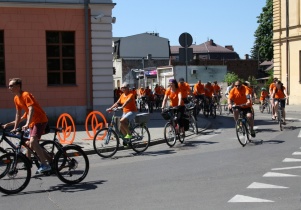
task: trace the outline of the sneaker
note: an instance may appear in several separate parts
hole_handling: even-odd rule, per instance
[[[132,137],[132,135],[128,134],[123,138],[127,139],[131,139]]]
[[[257,135],[256,134],[254,130],[251,130],[251,135],[253,138]]]
[[[40,168],[36,171],[36,174],[40,174],[51,170],[51,166],[49,165],[47,165],[41,164]]]

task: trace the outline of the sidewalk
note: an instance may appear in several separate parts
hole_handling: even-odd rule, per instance
[[[165,143],[164,137],[163,136],[164,126],[166,122],[161,115],[161,113],[156,110],[154,110],[154,112],[150,114],[150,119],[147,125],[149,129],[151,138],[151,142],[150,146],[158,144]],[[95,152],[93,146],[93,139],[91,140],[90,141],[89,136],[86,131],[84,125],[76,125],[76,130],[75,139],[73,143],[78,145],[82,147],[84,151],[88,154],[95,154]],[[198,122],[199,132],[209,127],[211,123],[207,120],[199,117],[199,121]],[[53,138],[53,133],[50,133],[43,136],[42,139],[49,139],[49,140]],[[123,150],[124,149],[121,143],[119,150]]]

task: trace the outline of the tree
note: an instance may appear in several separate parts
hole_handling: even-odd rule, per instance
[[[235,82],[235,81],[240,80],[241,80],[238,76],[238,75],[232,72],[228,73],[227,73],[224,78],[224,81],[227,82],[228,85]]]
[[[258,27],[254,34],[255,38],[254,45],[252,49],[251,50],[251,55],[252,59],[255,59],[259,61],[270,60],[274,59],[273,58],[273,45],[272,41],[273,35],[273,0],[266,0],[266,6],[262,8],[262,13],[257,18],[257,23],[259,23]]]

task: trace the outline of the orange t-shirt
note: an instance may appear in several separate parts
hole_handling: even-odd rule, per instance
[[[126,96],[124,92],[120,97],[120,103],[123,104],[130,98],[131,98],[131,99],[123,109],[124,114],[125,113],[130,112],[136,112],[137,110],[137,109],[134,96],[132,93],[128,93],[128,96],[127,94]]]
[[[231,90],[228,97],[231,101],[233,101],[235,105],[239,105],[247,103],[247,97],[245,96],[249,95],[249,91],[246,87],[242,85],[240,90],[237,90],[239,89],[235,87],[231,89]],[[250,104],[249,106],[251,106]]]
[[[28,107],[31,106],[33,107],[33,113],[31,121],[29,125],[30,129],[31,128],[36,124],[39,123],[43,123],[48,122],[48,119],[46,114],[39,104],[35,99],[33,95],[28,92],[22,92],[21,96],[15,96],[14,98],[14,102],[17,110],[24,110],[25,112],[24,116],[25,114],[26,118],[29,113],[29,111]]]
[[[182,99],[187,98],[189,91],[190,93],[190,88],[189,84],[185,82],[184,83],[180,83],[179,81],[178,85],[182,95]]]
[[[276,86],[276,84],[274,82],[270,84],[269,89],[272,93],[273,90]]]
[[[206,84],[204,88],[205,88],[205,96],[209,97],[213,97],[212,96],[214,92],[214,89],[212,85],[210,85],[210,86]]]
[[[215,89],[216,95],[220,90],[221,89],[219,85],[216,84],[216,86],[214,83],[213,87],[214,91]]]
[[[203,84],[198,84],[198,83],[194,85],[194,93],[193,91],[194,95],[203,94],[205,93],[204,86]]]
[[[151,94],[151,89],[145,89],[145,94],[146,96],[150,96]]]
[[[166,89],[162,87],[160,89],[160,94],[165,95]]]
[[[268,96],[268,92],[266,91],[261,91],[260,101],[266,100],[264,99]]]
[[[170,98],[171,102],[170,106],[171,105],[173,107],[178,106],[178,102],[179,100],[178,95],[179,93],[182,94],[179,88],[175,90],[177,91],[174,92],[170,89],[172,88],[168,88],[165,93],[165,95],[166,95]],[[183,100],[181,100],[181,104],[183,107],[184,103]]]
[[[139,91],[140,96],[145,96],[146,90],[143,88],[144,89],[140,88]]]
[[[160,95],[161,93],[161,88],[158,86],[154,88],[154,90],[155,94],[156,94]]]
[[[137,91],[136,90],[132,90],[131,92],[134,96],[135,99],[137,95]]]
[[[285,94],[284,93],[285,87],[283,87],[283,92],[281,89],[277,89],[277,87],[274,87],[273,89],[273,93],[275,90],[275,94],[274,98],[278,99],[282,99],[285,98]]]

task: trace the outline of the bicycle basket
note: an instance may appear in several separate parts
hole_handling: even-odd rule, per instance
[[[137,114],[135,117],[135,123],[141,124],[142,123],[147,123],[149,120],[149,114],[147,113],[140,113],[142,114]]]
[[[171,119],[171,115],[170,111],[166,111],[168,112],[163,112],[161,113],[162,117],[166,120],[170,120]]]

